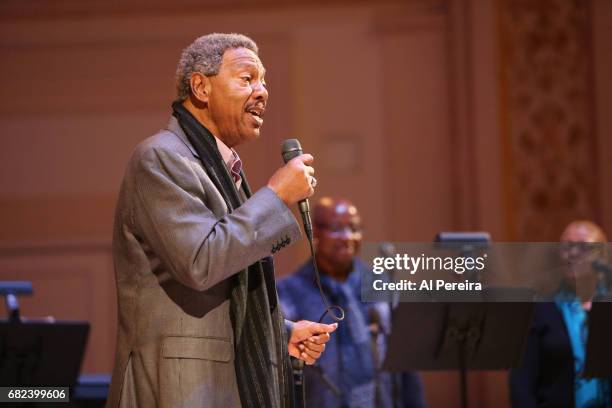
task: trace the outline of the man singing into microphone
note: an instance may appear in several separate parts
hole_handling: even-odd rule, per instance
[[[259,137],[268,98],[264,77],[265,70],[259,58],[257,45],[250,38],[237,34],[212,34],[198,38],[184,50],[177,67],[178,100],[172,105],[173,113],[166,128],[139,144],[129,160],[117,204],[114,230],[113,249],[117,285],[119,322],[115,363],[107,407],[290,407],[293,401],[289,354],[311,364],[319,357],[336,326],[303,321],[292,323],[283,319],[277,299],[271,254],[300,238],[299,226],[288,207],[314,194],[312,156],[306,154],[296,157],[274,173],[264,188],[252,194],[242,169],[242,164],[233,147]]]

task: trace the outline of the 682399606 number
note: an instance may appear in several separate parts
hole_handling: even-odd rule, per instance
[[[0,402],[69,402],[69,387],[0,387]]]

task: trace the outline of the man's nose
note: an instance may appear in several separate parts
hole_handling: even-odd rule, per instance
[[[269,96],[268,91],[265,85],[262,81],[257,81],[257,82],[253,84],[253,95],[255,98],[260,99],[264,101],[267,101],[268,97]]]
[[[572,258],[576,258],[580,257],[581,253],[581,251],[580,249],[576,247],[572,247],[569,251],[569,257]]]

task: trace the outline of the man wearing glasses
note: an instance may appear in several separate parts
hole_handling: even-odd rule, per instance
[[[356,407],[363,408],[407,406],[418,407],[423,406],[421,383],[417,374],[393,375],[379,371],[384,358],[385,340],[384,334],[389,332],[390,314],[388,303],[365,303],[360,300],[362,274],[372,274],[367,265],[358,258],[362,237],[361,219],[356,207],[348,200],[325,197],[319,200],[313,208],[313,219],[317,266],[321,274],[322,287],[331,304],[341,306],[346,312],[345,319],[335,332],[336,336],[326,346],[326,351],[314,366],[305,367],[306,405],[320,407]],[[315,271],[310,259],[296,273],[281,281],[277,286],[284,314],[289,319],[310,319],[317,322],[324,308],[315,281]]]
[[[561,236],[559,254],[563,264],[563,274],[561,284],[552,302],[540,302],[536,306],[521,367],[510,371],[510,388],[513,407],[568,407],[585,408],[608,407],[612,406],[610,379],[585,378],[581,375],[584,368],[588,335],[588,314],[591,309],[593,300],[607,293],[606,280],[601,271],[607,269],[607,239],[602,229],[591,221],[582,220],[571,222],[565,229]]]

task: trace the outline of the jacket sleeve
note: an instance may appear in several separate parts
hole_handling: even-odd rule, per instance
[[[294,282],[296,276],[290,276],[282,279],[276,284],[280,304],[283,315],[285,319],[285,326],[290,333],[287,321],[288,322],[295,322],[303,319],[298,310],[298,304],[296,304],[296,299],[300,299],[305,300],[299,296],[305,296],[305,295],[297,293],[293,290],[295,285]]]
[[[536,400],[537,381],[539,374],[540,329],[538,323],[537,315],[536,313],[527,337],[526,345],[520,366],[511,370],[509,374],[510,395],[512,407],[529,408],[536,408]]]
[[[135,174],[135,193],[133,213],[135,228],[141,235],[141,239],[160,260],[167,270],[181,283],[196,290],[206,290],[264,257],[270,255],[274,247],[297,240],[300,236],[300,229],[292,213],[280,198],[267,187],[258,191],[231,214],[219,218],[205,205],[210,199],[221,200],[219,192],[210,183],[207,191],[202,180],[207,179],[202,168],[188,158],[162,148],[150,147],[133,156],[132,170]]]
[[[405,372],[400,374],[392,374],[396,376],[399,375],[401,382],[401,388],[402,406],[405,408],[425,408],[426,406],[422,380],[420,376],[417,372]]]

